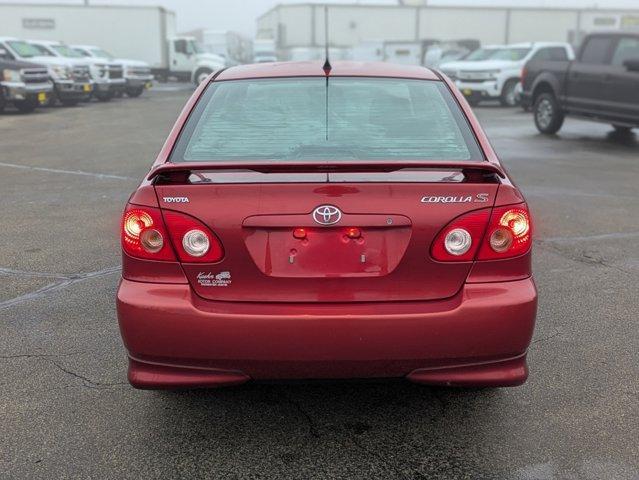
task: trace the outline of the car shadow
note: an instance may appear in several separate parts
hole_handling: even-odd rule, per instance
[[[509,417],[504,415],[505,405],[511,402],[509,389],[461,389],[426,387],[402,381],[350,382],[276,384],[250,384],[230,389],[150,392],[145,406],[150,427],[169,444],[177,439],[188,444],[192,462],[220,469],[238,460],[244,465],[261,465],[268,456],[265,468],[284,471],[292,466],[317,465],[318,459],[326,458],[327,471],[314,477],[323,478],[351,470],[353,478],[432,478],[431,473],[453,471],[455,478],[494,478],[496,466],[487,461],[499,455],[493,439],[502,435]],[[237,469],[251,477],[249,466]],[[310,478],[301,474],[294,478]]]

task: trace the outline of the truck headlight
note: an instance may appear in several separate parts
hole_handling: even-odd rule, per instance
[[[2,72],[2,77],[5,81],[12,82],[20,82],[22,81],[21,72],[17,70],[5,69]]]
[[[49,66],[49,73],[52,78],[59,80],[67,80],[71,78],[72,71],[69,67],[65,66],[57,65]]]

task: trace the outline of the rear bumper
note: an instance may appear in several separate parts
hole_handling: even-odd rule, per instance
[[[417,383],[465,386],[509,386],[522,384],[527,378],[526,353],[533,332],[537,303],[537,295],[533,279],[519,281],[466,285],[455,297],[440,301],[367,304],[257,304],[205,301],[194,295],[188,285],[142,283],[122,280],[117,295],[118,318],[123,339],[130,356],[129,381],[137,388],[207,387],[239,384],[250,380],[295,379],[380,378],[404,377]]]

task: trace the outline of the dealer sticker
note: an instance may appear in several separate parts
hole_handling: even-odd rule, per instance
[[[200,286],[207,287],[226,287],[230,286],[232,282],[231,273],[228,271],[224,271],[219,273],[215,274],[211,272],[199,272],[197,276],[197,280]]]

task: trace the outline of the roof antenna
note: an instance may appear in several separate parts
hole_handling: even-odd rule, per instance
[[[322,68],[324,70],[326,77],[330,74],[332,67],[330,63],[329,56],[329,30],[328,9],[328,5],[325,5],[324,8],[325,32],[325,62]]]

